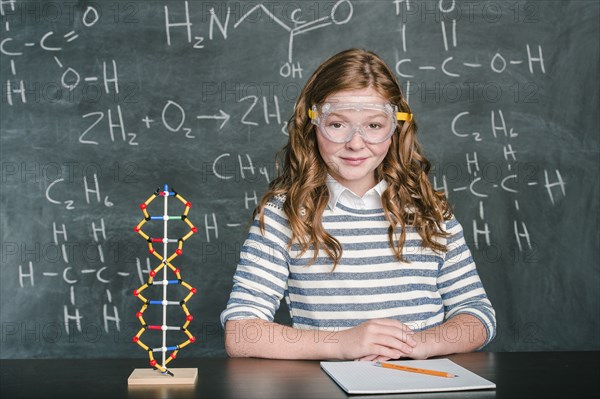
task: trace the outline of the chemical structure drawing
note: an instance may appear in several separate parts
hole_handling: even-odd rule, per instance
[[[145,217],[135,226],[134,231],[141,235],[148,243],[148,251],[160,261],[159,265],[150,271],[147,282],[132,293],[143,302],[143,307],[135,314],[142,326],[138,333],[133,337],[133,341],[148,352],[151,366],[164,374],[173,375],[166,365],[175,358],[179,350],[197,340],[188,330],[188,326],[193,319],[186,305],[189,300],[198,291],[182,279],[180,269],[171,264],[174,259],[182,254],[183,242],[199,231],[188,218],[188,214],[192,205],[176,192],[165,184],[162,192],[159,188],[143,203],[139,205]],[[183,220],[191,230],[181,238],[168,238],[168,224],[170,220]],[[167,325],[167,310],[169,306],[180,306],[185,316],[185,322],[180,326]],[[162,306],[162,324],[148,325],[142,315],[152,305]],[[152,220],[163,220],[163,238],[150,237],[142,229],[145,223]],[[148,330],[157,330],[162,332],[162,346],[152,348],[142,342],[141,337]],[[171,285],[181,285],[190,291],[183,300],[167,300],[167,287]],[[168,211],[168,199],[173,196],[186,206],[182,215],[176,216],[169,216]],[[177,345],[167,346],[167,333],[169,331],[182,331],[189,338]],[[161,195],[164,199],[163,210],[164,214],[155,216],[148,213],[148,205]],[[140,293],[152,286],[162,286],[162,299],[148,299]],[[168,255],[168,243],[177,243],[177,249]],[[162,352],[162,361],[160,365],[154,357],[154,352]],[[155,250],[153,243],[163,243],[162,254]],[[168,279],[168,268],[175,274],[176,279]],[[163,269],[163,280],[155,280],[156,276]],[[171,350],[170,356],[166,354]]]

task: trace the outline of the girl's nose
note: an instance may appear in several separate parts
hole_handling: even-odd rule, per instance
[[[349,149],[354,150],[354,151],[359,150],[365,147],[366,143],[364,139],[360,133],[359,128],[355,128],[351,140],[346,143],[346,147]]]

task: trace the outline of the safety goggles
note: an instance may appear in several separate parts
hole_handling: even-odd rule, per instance
[[[312,124],[316,125],[325,138],[335,143],[348,143],[357,132],[365,142],[373,144],[381,143],[392,137],[397,125],[397,121],[412,121],[412,114],[398,111],[396,106],[388,103],[383,104],[355,102],[327,102],[318,106],[314,104],[308,112]]]

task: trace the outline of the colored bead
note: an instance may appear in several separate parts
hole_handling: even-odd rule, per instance
[[[192,203],[190,202],[188,202],[184,205],[187,207],[191,207],[192,205]]]
[[[137,311],[139,312],[136,313],[136,317],[138,318],[142,317],[142,312]]]
[[[196,338],[193,336],[189,338],[190,342],[193,343],[196,341]]]
[[[135,225],[134,230],[135,232],[139,232],[140,231],[140,227],[136,226]]]
[[[197,293],[197,289],[195,288],[191,288],[190,292],[191,291],[194,295],[195,294]]]
[[[176,252],[177,255],[181,255],[182,254],[182,250],[178,248],[175,252]]]
[[[187,315],[186,319],[189,321],[192,321],[193,320],[193,316],[190,314],[191,315]]]
[[[157,361],[153,359],[153,360],[150,361],[150,365],[153,367],[156,366],[157,362]]]
[[[178,268],[176,268],[174,272],[176,274],[180,274],[180,269]]]
[[[139,341],[139,337],[135,336],[134,336],[132,340],[135,344],[136,343]]]
[[[138,290],[134,290],[133,293],[134,296],[138,296],[139,294]]]
[[[140,206],[141,209],[143,210],[147,208],[147,205],[145,203],[141,203]]]
[[[197,233],[198,232],[198,228],[197,227],[193,227],[192,230],[193,233]]]
[[[169,356],[173,359],[175,359],[176,358],[176,354],[174,353],[173,353]]]
[[[155,277],[156,276],[156,272],[153,270],[151,271],[149,272],[151,273],[149,273],[151,277]]]

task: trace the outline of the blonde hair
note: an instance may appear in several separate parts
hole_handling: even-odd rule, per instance
[[[289,244],[295,243],[300,245],[301,254],[312,248],[314,252],[311,264],[315,261],[321,248],[331,258],[335,267],[342,255],[342,247],[338,240],[323,229],[322,216],[328,202],[329,194],[326,184],[328,169],[318,150],[315,127],[310,122],[307,113],[312,105],[319,104],[332,94],[339,91],[372,88],[396,105],[401,112],[411,112],[394,75],[382,59],[372,52],[360,49],[349,49],[333,56],[320,65],[308,80],[297,100],[294,113],[288,123],[289,140],[277,157],[279,176],[273,180],[254,212],[254,216],[259,215],[261,229],[264,229],[264,207],[275,195],[285,195],[283,209],[288,219],[292,235]],[[451,215],[448,204],[443,193],[435,191],[428,180],[430,164],[423,154],[416,138],[417,127],[414,121],[407,121],[397,128],[386,156],[375,172],[377,180],[384,180],[389,184],[382,196],[382,203],[386,219],[390,222],[388,237],[390,245],[399,261],[403,260],[402,251],[406,236],[406,226],[413,226],[421,237],[423,246],[442,252],[447,248],[435,239],[447,235],[441,226]],[[397,227],[401,227],[399,238],[396,233]]]

